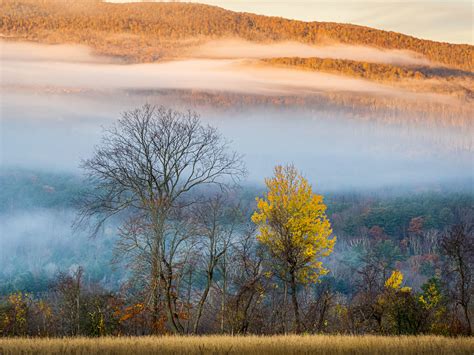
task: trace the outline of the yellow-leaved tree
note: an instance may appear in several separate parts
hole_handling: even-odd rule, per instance
[[[293,165],[275,167],[274,176],[265,180],[267,191],[264,198],[257,198],[257,209],[252,216],[252,221],[259,227],[258,239],[267,249],[272,258],[272,265],[276,272],[291,288],[296,330],[298,332],[302,331],[298,305],[297,290],[298,284],[307,284],[313,282],[317,282],[320,276],[329,272],[323,266],[321,259],[331,254],[333,250],[336,238],[331,238],[332,231],[330,223],[326,215],[326,206],[323,201],[323,197],[314,193],[311,186],[305,178],[301,176]]]

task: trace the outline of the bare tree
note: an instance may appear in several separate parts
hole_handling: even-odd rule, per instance
[[[83,199],[77,225],[92,221],[93,234],[97,233],[104,222],[113,216],[126,216],[123,233],[127,242],[123,245],[125,253],[133,253],[146,261],[142,265],[149,269],[149,284],[154,322],[159,319],[160,286],[167,290],[172,290],[173,270],[169,257],[173,258],[177,249],[170,251],[170,243],[176,248],[183,245],[185,238],[176,234],[176,220],[181,217],[180,210],[193,202],[191,192],[200,186],[207,185],[216,185],[223,187],[232,182],[236,182],[246,173],[240,156],[234,152],[229,152],[229,143],[212,127],[201,123],[197,114],[191,111],[182,112],[146,104],[140,108],[123,113],[117,123],[105,131],[101,142],[90,159],[83,161],[82,166],[94,187],[91,193]],[[184,330],[175,321],[173,298],[170,293],[166,292],[166,299],[168,318],[175,332]],[[134,230],[130,231],[129,225],[135,225]]]
[[[82,287],[83,269],[80,265],[71,275],[64,273],[60,273],[54,283],[54,289],[61,295],[62,303],[61,311],[64,313],[62,318],[66,320],[68,328],[68,332],[72,335],[81,336],[81,297]]]
[[[264,289],[265,278],[263,272],[263,256],[259,246],[255,237],[256,231],[255,225],[248,225],[234,247],[231,260],[232,266],[232,281],[234,292],[228,294],[229,301],[228,310],[231,329],[231,334],[235,333],[244,334],[248,332],[251,323],[257,312],[252,312],[252,305],[255,305],[258,301],[259,292]]]
[[[216,194],[194,210],[194,215],[196,232],[199,238],[199,242],[203,250],[203,257],[205,265],[205,271],[206,281],[205,286],[198,303],[197,307],[195,320],[192,332],[197,333],[204,306],[213,283],[217,265],[223,259],[231,244],[238,217],[238,207],[231,205],[223,194]]]
[[[326,321],[329,315],[331,309],[334,303],[335,293],[333,292],[331,284],[328,282],[323,282],[316,288],[310,288],[306,291],[308,298],[308,310],[305,315],[305,319],[307,324],[306,328],[314,331],[320,333],[324,330]]]
[[[470,336],[472,333],[472,325],[470,315],[471,297],[473,289],[472,280],[472,270],[474,266],[474,229],[472,225],[465,223],[461,223],[452,227],[442,238],[440,244],[440,250],[444,258],[445,279],[451,281],[454,285],[450,289],[452,295],[457,307],[461,305],[467,325],[467,331]]]

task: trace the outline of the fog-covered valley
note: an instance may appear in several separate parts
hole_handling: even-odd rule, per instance
[[[93,147],[99,140],[102,127],[110,125],[122,112],[146,103],[198,110],[203,120],[217,127],[232,141],[235,149],[245,155],[249,173],[248,182],[257,183],[270,174],[273,166],[278,163],[293,162],[301,168],[308,177],[320,186],[333,189],[353,187],[371,187],[472,178],[472,125],[458,127],[447,124],[435,126],[429,121],[415,125],[407,118],[403,124],[385,124],[372,117],[356,119],[348,116],[334,104],[332,108],[319,112],[317,107],[289,106],[283,110],[278,107],[263,108],[249,104],[236,111],[229,109],[218,110],[201,105],[188,98],[180,99],[178,91],[174,100],[154,94],[152,90],[176,90],[195,92],[226,92],[275,97],[316,95],[321,92],[340,92],[377,97],[403,96],[414,102],[444,101],[453,107],[467,105],[448,96],[433,94],[415,94],[368,81],[332,75],[292,70],[270,69],[238,64],[230,59],[192,59],[145,65],[127,65],[112,63],[105,58],[95,57],[85,47],[32,45],[23,43],[2,42],[2,165],[9,166],[32,167],[58,171],[76,171],[81,158],[87,158]],[[271,55],[274,48],[247,44],[248,50],[244,50],[245,42],[238,45],[241,60],[255,52],[260,56]],[[199,53],[207,49],[211,57],[233,46],[222,44],[216,47],[203,47]],[[383,52],[383,58],[372,55],[374,61],[390,58],[391,52]],[[396,60],[402,55],[396,51],[392,56]],[[299,51],[310,50],[305,45]],[[315,50],[332,51],[328,48]],[[340,50],[334,50],[336,57]]]
[[[282,108],[277,106],[241,105],[238,110],[224,101],[218,109],[189,99],[189,93],[221,93],[256,95],[283,100],[287,97],[309,97],[313,95],[338,93],[361,95],[368,98],[400,98],[416,103],[441,102],[455,108],[464,103],[455,98],[434,93],[416,94],[378,83],[341,76],[292,70],[264,68],[250,64],[247,60],[297,51],[300,55],[323,55],[388,62],[411,61],[425,63],[424,59],[414,58],[404,53],[339,47],[313,48],[293,44],[269,47],[230,43],[210,44],[190,53],[186,59],[153,64],[124,64],[115,58],[95,57],[86,47],[33,45],[24,43],[1,42],[2,54],[1,79],[1,178],[10,187],[1,194],[0,227],[0,276],[9,289],[46,280],[59,271],[66,271],[79,265],[86,265],[88,277],[110,288],[118,287],[125,276],[124,270],[113,274],[110,264],[116,235],[113,225],[98,239],[90,239],[85,231],[73,231],[71,226],[76,213],[73,200],[81,194],[82,172],[79,168],[81,160],[90,157],[102,134],[102,127],[108,127],[124,112],[147,103],[197,111],[204,122],[216,127],[231,143],[232,148],[243,155],[249,174],[241,184],[252,192],[261,193],[264,178],[272,174],[273,166],[293,162],[310,181],[317,192],[334,196],[334,210],[343,205],[344,196],[358,195],[356,199],[362,206],[367,201],[383,204],[383,192],[390,189],[390,203],[414,193],[414,203],[432,193],[440,206],[447,201],[454,208],[453,197],[441,198],[442,192],[471,194],[474,175],[472,156],[472,125],[460,127],[443,120],[444,124],[434,124],[430,121],[413,123],[407,119],[401,124],[390,124],[372,117],[349,117],[335,102],[329,110],[290,104]],[[404,223],[426,211],[422,207],[403,216]],[[357,232],[344,230],[345,223],[336,223],[336,231],[348,235]],[[438,210],[433,222],[440,230],[441,218]]]

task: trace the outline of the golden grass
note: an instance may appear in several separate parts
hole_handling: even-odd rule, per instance
[[[366,336],[313,335],[301,336],[291,335],[289,336],[197,336],[129,337],[74,338],[0,338],[0,354],[60,354],[64,353],[83,354],[196,354],[316,354],[382,354],[386,355],[397,354],[474,354],[474,338],[452,338],[433,336],[404,336],[400,337]]]

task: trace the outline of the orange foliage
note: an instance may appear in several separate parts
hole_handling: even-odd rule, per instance
[[[199,4],[167,3],[130,3],[124,4],[104,3],[97,0],[2,0],[1,29],[3,36],[50,43],[77,43],[92,46],[98,53],[125,57],[134,62],[149,62],[175,54],[176,50],[207,39],[236,37],[256,42],[295,41],[311,44],[333,42],[356,45],[362,45],[388,49],[410,50],[421,54],[432,61],[458,68],[472,70],[474,66],[473,46],[443,43],[420,39],[399,33],[377,30],[367,27],[345,24],[321,22],[307,22],[228,11],[218,7]]]

